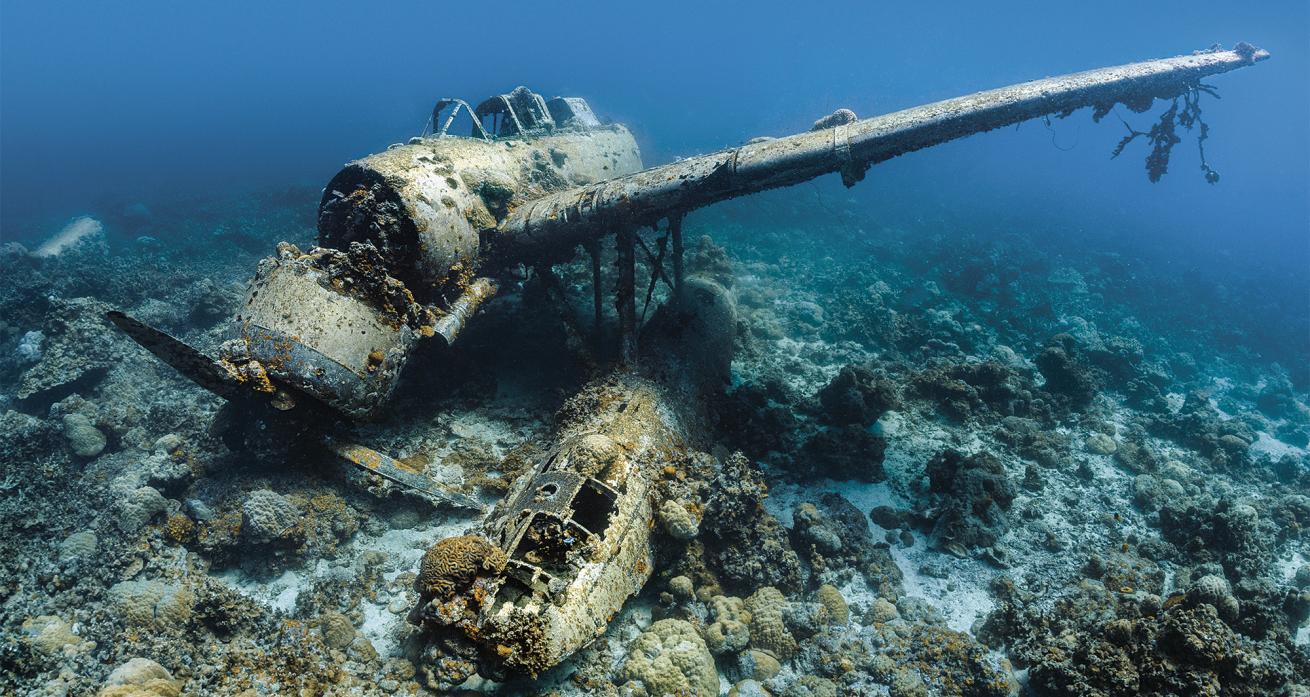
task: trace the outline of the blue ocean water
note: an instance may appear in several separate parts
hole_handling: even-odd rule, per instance
[[[541,4],[446,7],[400,2],[379,8],[359,3],[232,4],[5,2],[3,19],[3,199],[8,237],[35,235],[33,219],[101,205],[110,197],[145,201],[158,196],[302,182],[320,186],[341,162],[377,150],[420,129],[436,96],[477,98],[524,83],[545,94],[583,94],[602,115],[633,126],[650,164],[723,147],[762,134],[789,134],[841,105],[865,116],[1023,80],[1246,41],[1271,50],[1274,59],[1254,70],[1216,79],[1223,101],[1209,105],[1211,158],[1225,174],[1223,187],[1198,186],[1193,149],[1184,147],[1170,179],[1144,187],[1128,161],[1109,162],[1106,153],[1119,135],[1115,121],[1096,128],[1080,117],[1046,128],[1036,123],[906,158],[854,193],[874,197],[911,179],[927,184],[913,190],[930,202],[949,201],[1082,219],[1090,231],[1138,227],[1179,246],[1219,248],[1303,266],[1306,260],[1307,94],[1306,4],[1276,1],[1245,9],[1218,2],[1111,3],[1074,7],[1050,3],[837,3],[819,10],[780,3]]]
[[[535,271],[515,269],[450,351],[419,350],[382,419],[363,425],[333,418],[280,430],[184,380],[105,324],[120,309],[217,356],[251,277],[282,240],[313,247],[322,190],[343,164],[421,134],[436,98],[482,99],[524,85],[545,96],[584,96],[602,120],[630,127],[647,167],[798,131],[840,107],[866,117],[1027,80],[1247,42],[1271,52],[1270,60],[1206,80],[1204,158],[1220,177],[1207,182],[1194,131],[1182,131],[1165,177],[1149,182],[1142,138],[1110,157],[1128,127],[1148,131],[1169,103],[1136,114],[1121,105],[1096,124],[1087,109],[971,136],[877,164],[850,189],[836,175],[699,209],[688,216],[688,268],[731,289],[733,363],[699,412],[704,440],[658,465],[652,567],[598,641],[543,675],[497,672],[485,655],[466,688],[509,694],[725,694],[1166,695],[1217,682],[1235,694],[1300,694],[1310,683],[1310,121],[1310,2],[1151,2],[686,2],[632,3],[90,2],[0,0],[0,693],[90,695],[160,673],[184,693],[435,694],[474,672],[432,659],[443,636],[421,621],[430,544],[472,530],[515,480],[552,447],[556,424],[609,402],[585,390],[613,355],[576,356],[591,317],[591,273],[581,256],[558,265],[560,295]],[[350,438],[389,453],[429,485],[458,492],[460,506],[425,505],[341,481],[318,446]],[[42,257],[28,253],[81,215],[102,223],[105,244]],[[635,654],[685,651],[701,673],[655,676]]]
[[[1207,100],[1208,156],[1224,177],[1217,187],[1204,184],[1192,141],[1180,145],[1169,176],[1156,185],[1145,184],[1136,157],[1107,158],[1123,127],[1112,117],[1095,126],[1084,115],[988,134],[881,165],[848,198],[876,216],[900,209],[962,211],[978,227],[1052,226],[1043,238],[1107,241],[1126,250],[1150,249],[1165,274],[1188,268],[1220,278],[1230,269],[1256,270],[1296,286],[1284,289],[1288,302],[1306,299],[1303,271],[1310,265],[1310,222],[1306,199],[1310,168],[1307,5],[1281,1],[1245,8],[1217,2],[1110,3],[1072,6],[1053,3],[837,3],[818,10],[785,3],[513,4],[505,7],[343,3],[233,4],[5,2],[3,8],[0,205],[5,240],[31,241],[75,213],[102,213],[135,203],[154,204],[181,196],[303,184],[320,187],[342,163],[419,132],[435,97],[460,96],[473,100],[524,83],[545,94],[577,94],[590,98],[599,114],[634,128],[648,165],[736,144],[758,135],[790,134],[839,106],[870,115],[1022,80],[1247,41],[1272,51],[1273,59],[1255,69],[1215,79],[1222,101]],[[819,190],[846,201],[833,176]],[[1130,115],[1135,128],[1146,128],[1148,118]]]

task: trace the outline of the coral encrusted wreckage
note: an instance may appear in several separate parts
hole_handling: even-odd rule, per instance
[[[726,174],[718,153],[675,163],[697,186],[661,190],[623,126],[599,124],[585,102],[515,90],[478,106],[515,133],[424,137],[348,165],[322,193],[296,190],[75,219],[34,252],[14,243],[0,247],[0,693],[52,696],[289,695],[931,696],[1310,695],[1310,362],[1297,340],[1260,330],[1273,308],[1258,278],[1234,278],[1212,308],[1196,311],[1194,282],[1041,230],[983,231],[950,214],[878,218],[851,210],[817,217],[810,196],[786,191],[687,215],[665,208],[780,185],[748,181],[750,156],[772,163],[780,140],[815,147],[849,186],[866,174],[878,128],[915,133],[917,109],[863,121],[843,109],[796,136],[744,144]],[[1066,90],[1051,104],[1017,86],[982,94],[1032,117],[1088,105],[1104,116],[1116,103],[1182,99],[1169,124],[1198,124],[1195,74],[1178,83],[1170,70],[1245,66],[1268,55],[1242,49],[1120,67],[1157,89],[1124,97],[1103,70],[1030,84]],[[619,199],[664,223],[611,230],[615,245],[597,242]],[[971,121],[967,102],[943,102],[966,120],[933,132],[947,139],[999,125]],[[1167,154],[1173,130],[1147,137]],[[832,152],[839,132],[856,151]],[[595,182],[628,171],[611,190]]]

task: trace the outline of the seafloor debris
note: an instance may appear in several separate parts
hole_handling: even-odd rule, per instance
[[[14,393],[19,399],[39,399],[53,401],[103,377],[109,368],[128,356],[128,345],[119,338],[104,317],[110,306],[92,298],[51,301],[46,321],[40,330],[42,336],[41,347],[36,362],[25,370]]]
[[[712,348],[731,351],[735,320],[731,304],[721,299],[728,291],[712,281],[688,281],[688,291],[658,311],[677,319],[656,317],[649,326],[678,322],[680,334],[648,342],[644,368],[623,367],[594,381],[567,404],[560,415],[555,443],[535,466],[516,481],[477,534],[441,540],[427,552],[416,585],[421,597],[410,619],[430,633],[420,669],[433,689],[455,688],[475,671],[487,677],[538,676],[605,632],[609,621],[643,586],[655,566],[652,532],[655,478],[677,468],[698,435],[688,429],[704,395],[719,384],[722,363],[731,358],[713,354]],[[714,663],[701,643],[707,664],[690,677],[659,676],[638,668],[646,658],[629,659],[635,674],[661,689],[703,689]],[[675,539],[686,541],[695,536],[695,523],[679,502],[660,516]],[[657,653],[662,636],[652,639],[650,651]],[[698,348],[694,355],[677,349],[685,345]],[[652,666],[672,661],[651,656]],[[670,650],[683,651],[675,635]]]
[[[61,376],[27,398],[0,400],[0,632],[0,690],[39,694],[426,694],[444,688],[531,694],[1014,695],[1021,685],[1088,694],[1170,693],[1300,694],[1310,681],[1305,635],[1310,583],[1307,452],[1293,440],[1310,426],[1303,347],[1270,341],[1264,358],[1203,341],[1218,330],[1254,333],[1244,311],[1260,303],[1260,284],[1234,281],[1226,312],[1198,313],[1180,280],[1024,242],[983,251],[926,223],[800,221],[825,233],[799,238],[782,230],[798,216],[762,202],[764,217],[740,206],[687,224],[726,245],[695,249],[678,278],[699,311],[683,313],[661,290],[640,361],[644,374],[591,375],[564,338],[580,324],[529,293],[486,307],[486,324],[470,323],[457,344],[413,352],[387,422],[357,426],[352,434],[394,454],[395,466],[472,495],[509,491],[489,522],[404,497],[380,498],[341,483],[331,456],[293,429],[263,431],[280,449],[232,450],[210,430],[218,400],[151,361],[96,357],[106,337],[79,356],[62,348],[103,329],[46,316],[46,309],[111,304],[139,316],[204,298],[209,310],[181,315],[169,329],[211,355],[226,337],[213,319],[255,260],[249,251],[200,256],[179,239],[115,250],[103,261],[60,255],[0,277],[0,382],[14,396],[30,370]],[[435,319],[379,263],[413,243],[398,220],[392,246],[287,254],[279,260],[349,301],[356,281],[391,292],[363,296],[383,316],[420,334]],[[479,224],[514,214],[513,191],[484,171],[435,186],[473,188],[486,207],[464,209]],[[527,155],[525,176],[543,189],[571,183],[549,173],[573,156],[565,151]],[[240,230],[288,217],[285,199],[242,201]],[[591,280],[588,259],[555,267],[567,300]],[[450,264],[409,267],[410,280],[445,273],[475,283]],[[659,235],[643,233],[628,251],[660,256]],[[602,286],[615,281],[609,252],[596,259]],[[696,364],[666,358],[691,346],[702,351]],[[697,393],[727,384],[732,394],[722,403]],[[280,222],[268,234],[295,235],[294,223]],[[730,366],[722,348],[741,347]]]
[[[851,342],[875,326],[840,310],[846,286],[815,281],[831,274],[895,297],[915,294],[924,274],[941,279],[966,262],[914,228],[884,230],[890,251],[832,266],[822,258],[854,234],[833,226],[823,246],[786,243],[793,260],[783,270],[778,247],[710,218],[738,271],[733,293],[821,306],[829,338],[813,332],[801,313],[783,316],[780,335],[768,340],[753,328],[778,319],[739,302],[741,333],[757,343],[734,360],[735,391],[758,390],[745,417],[773,425],[776,448],[753,457],[700,455],[655,468],[658,491],[679,506],[656,520],[652,582],[609,621],[604,635],[534,683],[512,682],[506,689],[611,694],[628,685],[701,684],[706,664],[736,694],[1010,694],[1016,683],[1006,659],[1033,685],[1119,694],[1217,684],[1236,693],[1277,693],[1308,682],[1304,620],[1309,577],[1304,532],[1310,525],[1305,452],[1275,436],[1285,424],[1309,424],[1305,376],[1246,357],[1238,361],[1196,339],[1206,331],[1160,309],[1117,303],[1058,284],[1020,283],[1004,327],[989,322],[995,296],[942,290],[934,305],[984,329],[971,353],[922,359],[920,344]],[[128,361],[42,410],[0,413],[7,497],[0,504],[0,567],[8,590],[0,662],[6,688],[92,693],[114,687],[109,674],[137,657],[157,662],[182,695],[305,689],[370,694],[422,693],[435,666],[406,651],[419,629],[404,617],[454,586],[475,588],[501,566],[500,547],[474,544],[452,564],[424,564],[424,553],[438,537],[460,537],[475,521],[462,514],[360,495],[318,467],[262,462],[229,452],[204,431],[216,405],[199,389],[147,361]],[[559,328],[531,305],[494,304],[461,341],[497,374],[466,370],[469,388],[396,395],[409,411],[424,403],[441,417],[368,427],[404,466],[452,478],[518,475],[560,405],[496,397],[537,371],[511,350]],[[894,409],[860,412],[857,422],[886,441],[882,482],[836,482],[794,467],[814,431],[836,425],[816,396],[853,363],[899,388]],[[1061,332],[1075,338],[1073,357],[1097,376],[1097,395],[1081,409],[1066,408],[1033,362]],[[1137,296],[1186,297],[1186,287],[1147,274],[1131,281],[1087,262],[1077,268],[1088,285],[1152,284]],[[932,530],[942,518],[986,543],[960,557],[932,547]],[[1119,374],[1142,376],[1157,363],[1164,409],[1137,404]],[[90,423],[107,441],[99,455],[79,456],[65,432]],[[609,462],[618,453],[608,441],[585,435],[575,445],[587,462]],[[957,329],[908,313],[900,328],[947,341]],[[473,676],[479,654],[448,652],[449,681]],[[701,640],[638,639],[666,619]],[[1053,264],[1038,245],[1011,248],[1013,264]],[[1029,309],[1053,304],[1083,320],[1072,325]],[[249,259],[237,256],[214,278],[239,280]],[[156,260],[128,257],[121,268],[147,274]],[[951,392],[962,408],[943,407],[941,383],[968,386]],[[41,324],[27,324],[5,334],[12,347]],[[10,362],[4,372],[11,390],[28,366]],[[563,412],[587,414],[601,401],[582,400]],[[999,544],[1008,568],[999,568],[988,553]],[[790,422],[767,416],[782,407]]]
[[[94,250],[103,254],[106,248],[104,226],[100,221],[88,216],[81,216],[71,221],[57,233],[37,246],[30,254],[34,257],[43,259],[67,253],[76,253]]]

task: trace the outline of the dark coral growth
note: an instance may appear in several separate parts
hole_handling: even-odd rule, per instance
[[[966,457],[953,449],[938,454],[926,464],[930,492],[940,495],[939,502],[932,513],[933,523],[929,539],[936,548],[962,556],[970,550],[989,547],[995,544],[1008,530],[1007,512],[1017,494],[1017,486],[1007,477],[1003,464],[995,457],[983,451]]]
[[[1080,358],[1076,340],[1067,333],[1054,336],[1048,346],[1034,360],[1046,381],[1045,390],[1049,393],[1065,399],[1071,408],[1080,409],[1087,407],[1099,392],[1101,381],[1098,375]]]
[[[825,477],[838,480],[854,480],[866,482],[878,482],[885,479],[883,464],[887,444],[884,438],[870,433],[868,429],[856,424],[820,431],[810,438],[799,452],[792,470],[807,477]]]
[[[934,401],[942,412],[956,421],[966,421],[975,418],[1036,415],[1040,417],[1050,411],[1029,377],[997,362],[944,363],[915,374],[912,379],[913,388],[919,396]]]
[[[1018,685],[1005,661],[996,661],[982,644],[967,633],[954,631],[940,626],[915,624],[908,631],[895,633],[873,665],[875,676],[882,678],[890,685],[892,695],[949,695],[963,697],[1010,697],[1017,693]]]
[[[482,535],[466,535],[442,539],[435,544],[424,554],[414,586],[422,598],[449,597],[469,588],[479,575],[492,575],[502,570],[507,560],[504,552]]]
[[[898,400],[895,386],[887,377],[878,374],[864,366],[850,365],[842,368],[830,382],[818,392],[817,399],[822,408],[822,417],[833,424],[841,426],[851,425],[866,426],[872,425],[887,411],[895,407]]]
[[[799,559],[789,544],[786,530],[776,518],[765,510],[763,500],[768,491],[760,472],[743,456],[737,454],[728,458],[713,482],[706,506],[701,532],[707,559],[718,573],[724,588],[734,591],[770,586],[791,590],[802,588],[803,575]]]
[[[1021,667],[1028,667],[1031,687],[1053,694],[1118,697],[1145,694],[1174,695],[1290,695],[1293,682],[1304,682],[1310,674],[1310,657],[1293,645],[1284,633],[1265,638],[1244,633],[1233,622],[1238,602],[1221,578],[1201,577],[1188,592],[1165,599],[1127,586],[1115,589],[1090,581],[1060,595],[1053,604],[1004,584],[999,589],[1004,599],[983,625],[980,636],[992,646],[1004,645]],[[1280,612],[1281,617],[1268,617],[1278,627],[1299,619]]]
[[[1276,694],[1290,677],[1292,664],[1286,654],[1278,651],[1255,659],[1228,626],[1219,619],[1213,606],[1202,605],[1192,609],[1175,609],[1165,613],[1162,618],[1116,619],[1103,625],[1100,636],[1090,633],[1074,639],[1069,646],[1059,647],[1034,665],[1030,673],[1034,686],[1066,694],[1136,695],[1146,693],[1177,694],[1203,694],[1215,691],[1224,694]]]
[[[1223,419],[1211,404],[1209,396],[1201,392],[1193,391],[1188,393],[1182,406],[1177,413],[1168,413],[1155,416],[1147,422],[1149,430],[1156,435],[1174,440],[1185,446],[1198,450],[1215,468],[1226,468],[1243,464],[1249,460],[1248,446],[1255,440],[1255,432],[1240,419]]]
[[[1228,573],[1238,578],[1259,574],[1270,562],[1277,537],[1274,522],[1261,516],[1257,509],[1249,503],[1219,500],[1207,496],[1190,499],[1167,501],[1160,512],[1160,526],[1163,537],[1174,545],[1186,559],[1195,562],[1219,562]]]
[[[793,447],[799,423],[796,413],[796,407],[783,387],[775,381],[763,384],[747,383],[716,400],[716,413],[720,434],[729,445],[752,457],[763,457],[772,452],[784,452]]]
[[[817,504],[803,503],[794,510],[792,535],[795,545],[813,569],[813,584],[841,585],[849,581],[853,572],[862,573],[869,586],[881,596],[893,600],[900,596],[903,577],[889,551],[888,544],[873,540],[867,520],[861,511],[839,494],[829,493],[820,497]]]

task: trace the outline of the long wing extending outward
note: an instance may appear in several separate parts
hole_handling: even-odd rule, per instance
[[[597,339],[603,338],[599,248],[591,243],[605,235],[616,235],[619,263],[616,303],[622,360],[635,360],[638,328],[634,282],[636,230],[669,219],[673,280],[656,273],[677,290],[683,282],[681,220],[683,213],[723,200],[840,172],[847,186],[860,180],[870,165],[910,152],[1045,115],[1067,115],[1088,106],[1097,120],[1118,105],[1145,112],[1155,99],[1174,99],[1176,105],[1160,116],[1162,125],[1199,123],[1198,94],[1212,90],[1202,79],[1267,60],[1269,53],[1244,42],[1233,48],[1104,68],[993,89],[862,120],[846,109],[821,120],[809,131],[784,137],[755,139],[742,146],[643,170],[635,138],[622,124],[599,125],[581,100],[545,100],[524,87],[485,103],[509,116],[525,109],[512,132],[466,138],[437,135],[411,141],[347,164],[329,183],[320,202],[318,248],[303,252],[287,244],[259,267],[235,324],[234,339],[218,359],[210,359],[162,333],[120,314],[109,318],[147,349],[209,390],[229,399],[255,393],[281,411],[314,401],[354,420],[379,417],[414,348],[422,337],[440,336],[448,345],[468,318],[496,290],[492,278],[525,264],[548,274],[550,265],[573,257],[581,245],[591,249]],[[1141,134],[1154,144],[1147,167],[1153,179],[1164,172],[1175,137],[1160,138],[1157,127],[1152,134],[1131,131],[1116,153]],[[1208,181],[1219,178],[1201,161]],[[546,112],[557,105],[558,124]]]
[[[1154,98],[1174,98],[1196,88],[1202,78],[1238,69],[1269,58],[1269,52],[1243,43],[1231,50],[1214,50],[1042,79],[946,100],[828,128],[746,145],[547,195],[511,212],[499,225],[494,247],[496,258],[515,261],[547,255],[634,224],[651,224],[663,218],[734,197],[803,182],[828,173],[841,172],[848,186],[859,180],[868,166],[912,151],[1049,114],[1067,114],[1084,107],[1093,107],[1098,120],[1118,102],[1138,111],[1146,110]]]

